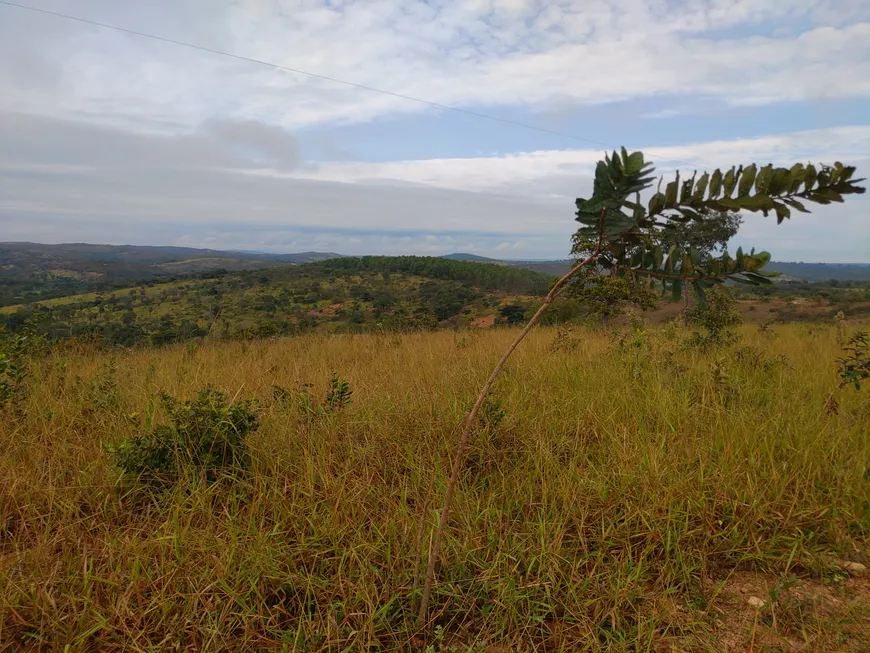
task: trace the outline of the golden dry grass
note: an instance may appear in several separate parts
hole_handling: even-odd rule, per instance
[[[141,651],[384,651],[456,644],[456,650],[647,651],[763,650],[870,651],[870,588],[837,568],[843,560],[868,563],[870,529],[870,405],[866,392],[841,391],[839,414],[827,415],[824,404],[836,382],[834,329],[777,326],[775,339],[746,328],[737,348],[703,354],[680,347],[685,334],[668,326],[619,342],[605,332],[581,331],[574,349],[551,351],[555,330],[539,329],[521,346],[495,390],[508,415],[502,425],[477,433],[455,501],[434,595],[432,623],[421,639],[413,632],[417,521],[427,503],[429,534],[463,414],[514,332],[505,330],[402,336],[313,337],[108,353],[85,348],[56,351],[34,365],[22,415],[6,415],[0,425],[0,650]],[[192,478],[161,494],[121,480],[101,446],[136,433],[146,416],[160,424],[159,392],[188,397],[209,382],[233,396],[259,399],[263,425],[250,439],[253,461],[249,475],[208,484]],[[271,387],[312,383],[321,397],[332,371],[349,380],[354,393],[352,406],[336,417],[306,420],[295,407],[273,402]],[[799,579],[757,617],[734,584],[741,574],[758,574],[754,593],[772,589],[794,574]],[[439,469],[434,497],[426,495],[434,469]],[[447,633],[436,641],[435,624]]]

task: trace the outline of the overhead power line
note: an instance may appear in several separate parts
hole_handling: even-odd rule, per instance
[[[600,146],[611,150],[610,144],[564,132],[470,110],[349,81],[237,54],[114,25],[63,13],[4,0],[0,0],[1,5],[51,16],[158,41],[246,62],[269,67],[309,77],[389,96],[441,109],[539,132]],[[650,155],[659,160],[675,163],[691,163],[685,160],[676,160],[658,156],[650,151]]]

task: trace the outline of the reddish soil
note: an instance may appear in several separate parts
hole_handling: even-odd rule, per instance
[[[481,328],[488,328],[493,326],[495,322],[496,318],[496,314],[491,314],[486,316],[479,318],[475,320],[471,323],[471,326]]]

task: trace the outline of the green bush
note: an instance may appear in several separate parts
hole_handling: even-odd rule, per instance
[[[44,339],[31,333],[27,335],[6,333],[0,326],[0,410],[9,407],[16,407],[25,395],[28,366],[30,359],[40,354],[44,349],[45,343]]]
[[[250,463],[246,436],[258,428],[258,418],[252,402],[248,400],[228,403],[226,395],[210,386],[200,390],[195,400],[181,401],[164,394],[162,398],[172,425],[161,425],[107,448],[117,465],[126,473],[140,476],[176,474],[183,469],[197,469],[213,477],[217,471],[244,469]]]
[[[723,286],[716,286],[706,294],[706,305],[699,305],[687,312],[687,317],[689,321],[703,328],[707,333],[694,332],[689,341],[690,346],[701,348],[718,345],[733,345],[739,337],[729,328],[741,324],[742,320],[740,314],[735,310],[736,301],[733,293],[730,289]]]

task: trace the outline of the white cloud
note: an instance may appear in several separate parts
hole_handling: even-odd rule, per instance
[[[0,167],[0,206],[0,224],[6,237],[41,239],[166,239],[225,247],[431,252],[468,250],[488,253],[520,251],[536,256],[563,256],[573,225],[573,198],[590,192],[592,167],[602,154],[591,149],[514,151],[507,144],[495,155],[372,162],[306,162],[296,139],[303,127],[315,127],[329,140],[329,126],[430,109],[427,105],[0,5]],[[631,100],[652,118],[676,115],[687,107],[776,104],[792,100],[870,98],[870,3],[851,0],[478,0],[155,0],[133,3],[114,0],[30,0],[42,7],[477,111],[546,112],[553,118],[576,115],[578,106]],[[657,147],[647,151],[662,173],[754,161],[836,160],[870,165],[870,126],[855,126]],[[865,259],[870,248],[866,198],[795,219],[781,248],[813,251],[825,246],[830,259]],[[746,234],[776,252],[784,229],[749,220]],[[420,133],[421,150],[430,136]]]
[[[252,174],[314,179],[350,183],[394,182],[468,191],[486,191],[543,198],[582,194],[583,190],[575,185],[565,190],[560,180],[589,176],[596,162],[602,158],[602,152],[584,149],[523,152],[491,157],[453,158],[384,162],[329,162],[312,169],[306,168],[284,171],[258,169]],[[811,161],[831,164],[837,160],[849,162],[870,157],[870,126],[854,126],[796,132],[774,136],[704,142],[676,146],[656,147],[646,151],[647,158],[653,161],[660,172],[668,172],[681,167],[685,170],[706,169],[757,162],[790,165],[796,161]]]
[[[870,4],[849,0],[692,0],[680,4],[658,0],[621,0],[585,2],[531,0],[318,2],[313,0],[168,1],[131,4],[104,0],[43,0],[37,5],[165,36],[446,104],[469,107],[503,105],[537,108],[567,103],[593,104],[664,95],[714,97],[727,104],[761,104],[804,99],[870,97]],[[291,127],[369,119],[391,113],[425,110],[426,105],[123,34],[0,6],[0,108],[85,116],[91,119],[196,125],[216,114]],[[766,36],[787,25],[793,28],[792,36]]]
[[[247,249],[328,249],[346,253],[407,252],[438,254],[450,251],[472,251],[499,256],[565,257],[569,235],[575,229],[573,199],[590,192],[592,166],[600,154],[588,150],[517,153],[510,156],[375,163],[311,165],[288,157],[282,170],[260,170],[260,127],[227,126],[242,149],[226,149],[211,139],[209,128],[179,137],[146,136],[62,121],[0,114],[0,174],[12,183],[0,184],[0,230],[6,239],[190,244]],[[795,216],[787,226],[775,227],[773,219],[749,218],[744,235],[750,244],[804,259],[865,260],[870,249],[870,207],[867,199],[850,198],[844,206],[818,207],[811,216]],[[808,159],[830,163],[836,158],[859,165],[859,173],[870,170],[870,125],[657,149],[656,155],[725,165],[753,161],[784,163]],[[275,142],[294,143],[284,134],[270,132]]]
[[[648,119],[663,119],[676,117],[690,113],[691,113],[691,109],[688,107],[679,106],[675,107],[667,108],[645,114],[641,117]]]

